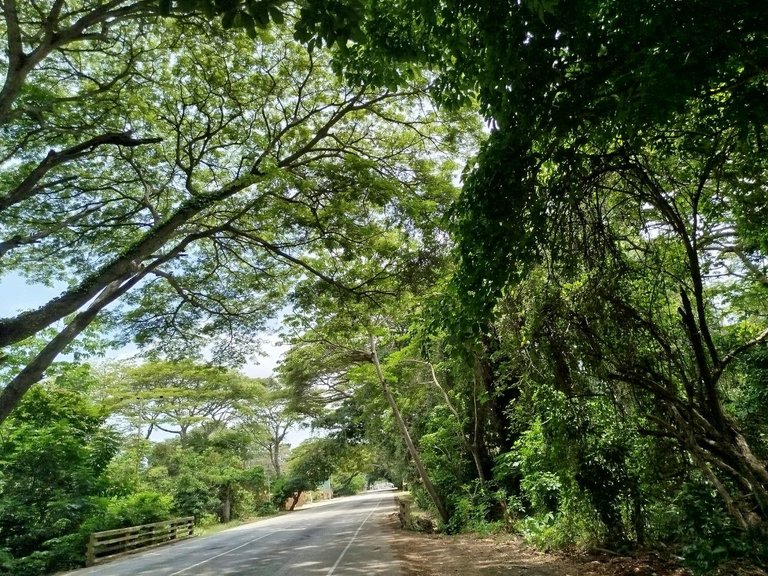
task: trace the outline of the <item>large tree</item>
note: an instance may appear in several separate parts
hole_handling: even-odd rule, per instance
[[[6,366],[6,384],[0,397],[0,418],[4,418],[61,351],[108,309],[122,333],[166,349],[208,346],[217,360],[236,362],[283,294],[285,277],[293,273],[313,276],[341,290],[365,294],[368,278],[345,278],[335,273],[334,260],[352,258],[361,240],[378,234],[378,229],[414,218],[406,200],[427,193],[440,202],[449,176],[443,169],[449,127],[440,123],[418,90],[398,93],[361,84],[346,88],[330,73],[327,58],[286,39],[286,30],[258,33],[255,40],[238,31],[222,35],[216,27],[190,16],[164,20],[153,19],[149,4],[112,1],[9,3],[4,4],[9,65],[3,96],[3,191],[0,197],[3,272],[19,274],[33,281],[66,283],[65,291],[40,307],[0,321],[0,347],[15,346],[51,327],[55,331],[19,371]]]
[[[252,412],[254,406],[263,402],[266,391],[260,381],[246,377],[235,371],[186,361],[168,362],[150,361],[139,365],[117,368],[104,374],[104,378],[109,381],[102,393],[106,395],[102,402],[112,407],[113,413],[125,417],[132,427],[142,431],[147,440],[155,432],[177,435],[183,447],[191,430],[207,423],[222,424],[241,421]]]

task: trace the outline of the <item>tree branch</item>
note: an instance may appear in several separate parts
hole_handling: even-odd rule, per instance
[[[15,189],[0,198],[0,213],[10,207],[36,194],[36,185],[49,171],[55,167],[80,157],[91,152],[99,146],[110,145],[133,147],[161,142],[163,138],[149,138],[135,139],[131,137],[131,131],[115,133],[109,133],[94,137],[79,144],[58,152],[51,150],[46,156]]]

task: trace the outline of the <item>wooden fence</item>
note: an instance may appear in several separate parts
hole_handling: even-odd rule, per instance
[[[108,558],[112,558],[132,553],[147,548],[166,544],[193,536],[194,517],[186,517],[172,520],[118,529],[94,533],[90,537],[87,548],[86,557],[86,565],[91,566]]]

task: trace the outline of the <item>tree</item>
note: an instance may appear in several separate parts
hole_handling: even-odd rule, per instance
[[[285,438],[290,429],[301,420],[300,415],[290,408],[286,390],[273,379],[269,379],[264,382],[267,392],[262,400],[253,404],[246,420],[247,426],[253,430],[255,443],[267,451],[274,476],[280,476],[284,457]]]
[[[287,475],[274,486],[273,495],[277,503],[281,504],[290,499],[289,511],[294,510],[303,492],[316,489],[321,483],[330,478],[336,464],[336,447],[333,442],[323,438],[306,440],[293,450],[287,464]]]
[[[248,431],[240,427],[229,427],[222,423],[209,422],[190,431],[186,445],[182,446],[178,439],[171,439],[153,445],[148,457],[148,465],[145,474],[153,488],[159,488],[173,497],[175,512],[184,515],[194,515],[198,522],[207,522],[212,516],[225,523],[232,519],[252,516],[263,497],[266,484],[263,467],[253,464],[253,449]]]
[[[48,283],[55,277],[69,284],[63,293],[39,308],[0,320],[0,347],[13,346],[51,326],[57,331],[29,362],[11,378],[0,396],[0,418],[4,418],[61,351],[110,306],[109,316],[138,341],[164,348],[212,345],[215,358],[235,363],[285,291],[283,280],[293,273],[312,275],[340,290],[365,294],[367,278],[334,277],[332,261],[353,256],[357,244],[373,232],[372,222],[403,222],[413,217],[407,208],[393,210],[400,200],[448,187],[441,150],[450,151],[450,125],[439,123],[418,89],[402,93],[372,89],[365,84],[346,89],[331,75],[325,55],[306,52],[280,31],[259,33],[256,44],[241,32],[224,35],[196,18],[147,22],[150,4],[92,1],[71,12],[60,2],[19,7],[11,1],[4,11],[11,56],[22,68],[11,66],[4,93],[5,157],[17,159],[3,168],[4,195],[2,204],[3,268]],[[327,269],[318,268],[317,254],[325,254]],[[23,55],[24,38],[37,47]]]
[[[380,81],[402,81],[387,70],[403,70],[394,63],[425,63],[439,71],[434,94],[445,105],[457,105],[475,96],[494,129],[467,178],[453,215],[460,264],[455,289],[463,308],[459,315],[466,330],[482,335],[504,291],[524,277],[534,263],[551,260],[556,268],[567,268],[566,257],[574,254],[563,246],[587,228],[596,238],[580,240],[579,249],[596,251],[606,260],[627,249],[618,242],[602,253],[595,247],[601,236],[613,234],[612,224],[626,201],[642,214],[632,225],[675,245],[682,268],[663,258],[655,245],[619,230],[618,235],[642,254],[653,245],[653,270],[675,280],[676,287],[661,281],[654,285],[665,298],[637,303],[627,286],[602,284],[615,321],[610,337],[600,341],[615,353],[615,379],[648,390],[671,413],[658,424],[661,434],[673,434],[720,494],[738,525],[745,527],[764,521],[766,467],[722,407],[723,377],[735,358],[766,340],[761,328],[727,344],[717,336],[729,331],[713,294],[715,269],[722,266],[732,282],[743,276],[761,279],[763,251],[754,243],[746,253],[739,248],[751,234],[739,223],[760,221],[748,196],[759,196],[766,120],[766,76],[761,66],[767,18],[758,3],[746,2],[727,7],[717,2],[684,2],[662,7],[611,2],[522,3],[454,2],[419,2],[404,0],[380,8],[367,4],[362,26],[366,38],[340,56],[349,74],[371,69]],[[713,467],[747,490],[748,498],[733,497]],[[635,266],[613,268],[595,259],[590,270],[619,274]],[[650,339],[627,347],[620,334],[626,330]],[[652,349],[665,360],[664,370],[649,356],[637,352]],[[598,337],[586,331],[579,338],[583,346]],[[731,255],[717,263],[711,258],[714,252]],[[729,447],[715,457],[712,445]],[[620,195],[606,203],[607,189]],[[584,206],[596,211],[585,218]]]
[[[336,301],[330,299],[314,298],[312,309],[308,306],[301,311],[312,319],[303,324],[303,331],[295,336],[294,345],[285,364],[289,373],[288,384],[297,386],[299,395],[311,391],[314,380],[325,386],[328,379],[337,377],[353,386],[368,383],[374,384],[384,399],[396,424],[399,433],[418,472],[419,478],[444,522],[449,522],[449,513],[440,494],[436,491],[396,400],[391,388],[390,377],[383,369],[378,347],[378,339],[383,336],[390,340],[398,336],[397,327],[390,324],[384,314],[391,310],[381,305],[372,309],[367,305]],[[294,353],[298,355],[302,368],[300,372],[292,369]],[[314,355],[314,370],[306,370],[305,358]],[[394,313],[391,318],[394,324],[400,319]],[[323,308],[323,314],[316,313]],[[404,294],[401,293],[401,306]]]
[[[743,193],[740,181],[747,172],[739,167],[740,176],[730,171],[738,161],[733,136],[718,125],[712,133],[697,125],[695,132],[681,132],[670,138],[663,132],[641,149],[626,149],[611,159],[603,156],[585,174],[592,184],[582,186],[596,194],[584,210],[606,210],[615,215],[607,222],[599,222],[600,215],[580,213],[590,238],[577,231],[572,238],[587,250],[585,281],[613,315],[614,321],[592,322],[588,318],[603,315],[590,311],[580,324],[582,338],[610,365],[603,377],[640,389],[654,399],[648,418],[661,434],[676,438],[719,493],[732,516],[743,529],[765,521],[768,472],[765,462],[757,458],[737,423],[727,413],[727,371],[737,357],[765,341],[764,316],[735,338],[728,315],[744,313],[731,290],[741,291],[749,281],[750,269],[721,245],[742,245],[740,226],[733,219],[731,209]],[[720,475],[731,478],[740,488],[729,488]],[[680,146],[681,133],[697,143]],[[620,243],[631,243],[632,249],[622,253]],[[599,270],[602,279],[589,278]],[[730,492],[747,491],[736,498]],[[603,325],[607,332],[599,336]]]
[[[229,429],[221,425],[214,424],[210,433],[204,435],[204,430],[195,430],[198,441],[193,447],[206,461],[206,475],[209,481],[216,489],[220,503],[219,518],[221,522],[229,522],[232,517],[233,504],[242,497],[242,491],[259,492],[266,487],[264,470],[260,467],[250,465],[248,435],[245,430],[235,428]]]
[[[632,416],[641,433],[658,439],[653,448],[669,450],[676,441],[680,465],[719,495],[737,527],[765,526],[765,446],[759,434],[747,435],[735,414],[745,416],[739,396],[755,394],[742,367],[760,355],[766,338],[764,308],[755,296],[765,289],[765,220],[756,207],[764,203],[765,75],[766,14],[760,3],[677,2],[661,6],[610,1],[516,2],[402,0],[386,3],[344,1],[340,13],[355,5],[354,42],[339,41],[318,23],[300,26],[299,37],[338,42],[337,62],[349,78],[372,78],[380,84],[404,85],[420,64],[436,70],[433,94],[444,107],[476,101],[491,127],[491,135],[467,173],[462,194],[452,213],[458,272],[438,305],[444,315],[436,330],[451,348],[476,358],[476,375],[490,401],[489,413],[504,453],[536,436],[533,428],[516,437],[514,413],[551,370],[551,386],[585,413],[606,408],[582,395],[607,396],[616,402],[616,419]],[[590,432],[578,438],[576,450],[594,451],[603,464],[582,477],[626,478],[607,459],[610,441],[595,448]],[[545,292],[532,306],[509,300],[524,297],[533,286]],[[616,524],[614,511],[594,500],[606,524]],[[545,396],[534,410],[550,413],[558,403]],[[618,500],[617,491],[605,489],[605,498]],[[629,433],[624,447],[636,443]],[[599,499],[597,482],[590,492]]]
[[[87,399],[86,391],[95,384],[86,367],[72,368],[52,382],[47,382],[28,396],[13,417],[0,427],[0,452],[3,456],[0,469],[0,546],[16,560],[8,568],[17,573],[42,574],[64,567],[78,566],[85,537],[78,534],[85,519],[99,511],[98,496],[104,495],[108,488],[107,465],[118,450],[118,435],[106,424],[107,412]]]
[[[175,362],[152,361],[119,370],[110,377],[118,379],[107,392],[109,396],[104,401],[114,406],[115,412],[126,416],[135,428],[144,428],[147,440],[155,430],[179,436],[182,446],[186,444],[190,430],[205,423],[220,424],[242,419],[251,411],[251,406],[259,402],[265,391],[261,383],[243,376],[235,371],[199,364],[187,360]]]

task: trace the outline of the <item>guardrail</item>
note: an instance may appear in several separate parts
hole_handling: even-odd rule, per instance
[[[172,520],[94,533],[90,536],[86,553],[86,566],[90,566],[107,559],[129,554],[148,548],[166,544],[193,536],[194,517],[187,517]]]

